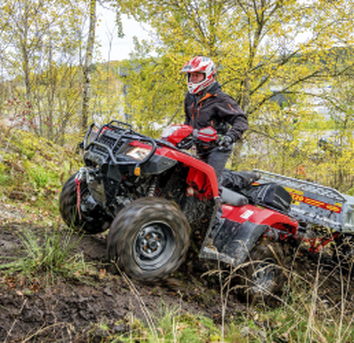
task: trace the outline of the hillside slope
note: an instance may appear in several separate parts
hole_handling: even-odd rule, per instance
[[[80,166],[80,158],[74,154],[75,146],[62,148],[24,131],[10,132],[3,126],[0,136],[0,342],[133,342],[146,342],[154,331],[162,342],[221,342],[221,328],[228,335],[224,342],[295,342],[301,330],[307,331],[308,322],[319,332],[313,322],[328,323],[336,328],[339,315],[350,329],[353,312],[354,289],[351,279],[329,255],[311,255],[301,249],[294,257],[284,298],[275,300],[274,304],[281,309],[272,312],[265,306],[252,307],[248,304],[239,302],[235,291],[221,290],[225,283],[219,279],[220,269],[216,262],[200,260],[193,252],[189,253],[186,261],[176,273],[163,283],[151,285],[130,280],[106,259],[106,232],[95,236],[83,236],[67,229],[58,214],[58,198],[63,182]],[[349,340],[354,337],[353,329],[344,331]],[[326,342],[321,335],[312,342]],[[222,265],[223,275],[227,275],[227,268]]]

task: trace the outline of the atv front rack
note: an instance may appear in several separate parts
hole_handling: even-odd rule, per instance
[[[135,170],[141,165],[146,164],[156,152],[157,146],[155,140],[147,136],[138,133],[133,130],[131,125],[126,123],[115,120],[112,120],[111,122],[100,127],[93,123],[89,128],[85,136],[83,144],[84,150],[91,152],[90,157],[93,158],[92,154],[96,154],[97,154],[104,158],[100,161],[103,161],[109,157],[115,165],[135,165]],[[134,140],[144,143],[152,147],[149,154],[140,161],[129,159],[117,159],[117,156],[124,147]],[[96,132],[93,131],[95,127],[97,128]],[[96,161],[99,160],[96,155]]]
[[[260,170],[253,170],[261,175],[261,179],[257,181],[262,184],[272,182],[276,183],[284,187],[291,195],[293,199],[289,215],[296,219],[302,227],[307,227],[308,225],[326,227],[339,232],[354,234],[354,197],[342,194],[335,189],[314,183]]]

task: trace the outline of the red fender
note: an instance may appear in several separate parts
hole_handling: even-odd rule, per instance
[[[286,215],[270,209],[255,206],[251,205],[247,205],[239,207],[228,205],[223,205],[223,216],[233,221],[240,223],[247,221],[257,224],[266,225],[270,227],[290,233],[296,236],[298,228],[298,222],[294,219]]]

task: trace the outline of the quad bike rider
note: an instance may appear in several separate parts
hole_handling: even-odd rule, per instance
[[[222,192],[221,184],[222,180],[222,174],[226,164],[233,150],[235,142],[241,138],[243,134],[248,128],[248,121],[246,116],[240,107],[232,97],[226,93],[222,91],[220,84],[216,81],[216,67],[211,58],[203,56],[196,56],[186,63],[182,68],[181,73],[186,74],[187,80],[188,91],[185,97],[184,104],[185,124],[193,127],[193,136],[196,138],[195,143],[197,157],[214,168],[219,185],[219,192]],[[222,223],[222,209],[220,206],[215,217],[213,227],[213,231],[217,231]],[[215,144],[215,140],[218,140],[218,144]]]
[[[130,276],[144,282],[156,282],[167,277],[180,267],[191,244],[198,249],[200,258],[216,259],[231,265],[236,269],[241,267],[244,262],[254,261],[242,269],[244,277],[240,281],[252,296],[266,296],[277,290],[281,284],[282,273],[283,249],[277,238],[284,234],[296,236],[298,222],[287,215],[292,197],[281,186],[271,183],[245,188],[246,196],[225,187],[219,197],[219,187],[214,169],[188,152],[195,140],[192,127],[188,125],[173,125],[166,129],[161,139],[154,139],[134,131],[131,125],[114,120],[99,127],[92,123],[84,139],[84,167],[70,177],[63,187],[60,197],[60,214],[67,225],[92,235],[109,229],[107,240],[107,257]],[[216,213],[222,203],[224,221],[218,232],[210,235]],[[246,174],[246,178],[254,179],[254,173]]]

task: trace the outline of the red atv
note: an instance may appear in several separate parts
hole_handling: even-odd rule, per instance
[[[180,267],[191,244],[199,249],[199,257],[220,260],[238,269],[242,266],[243,277],[239,282],[245,285],[250,295],[269,295],[282,286],[281,280],[283,273],[282,265],[286,254],[282,240],[298,241],[298,222],[288,215],[291,199],[289,193],[273,181],[251,186],[255,176],[253,172],[248,173],[250,183],[238,192],[224,188],[220,197],[214,169],[185,150],[193,146],[192,127],[184,125],[173,125],[164,131],[161,139],[154,139],[136,132],[127,124],[114,120],[102,126],[91,125],[87,132],[83,143],[85,167],[70,177],[63,187],[60,197],[60,214],[67,225],[90,234],[102,232],[108,229],[107,252],[109,260],[113,260],[130,276],[142,281],[155,282],[166,277]],[[212,226],[219,203],[223,206],[223,225],[213,232]]]

